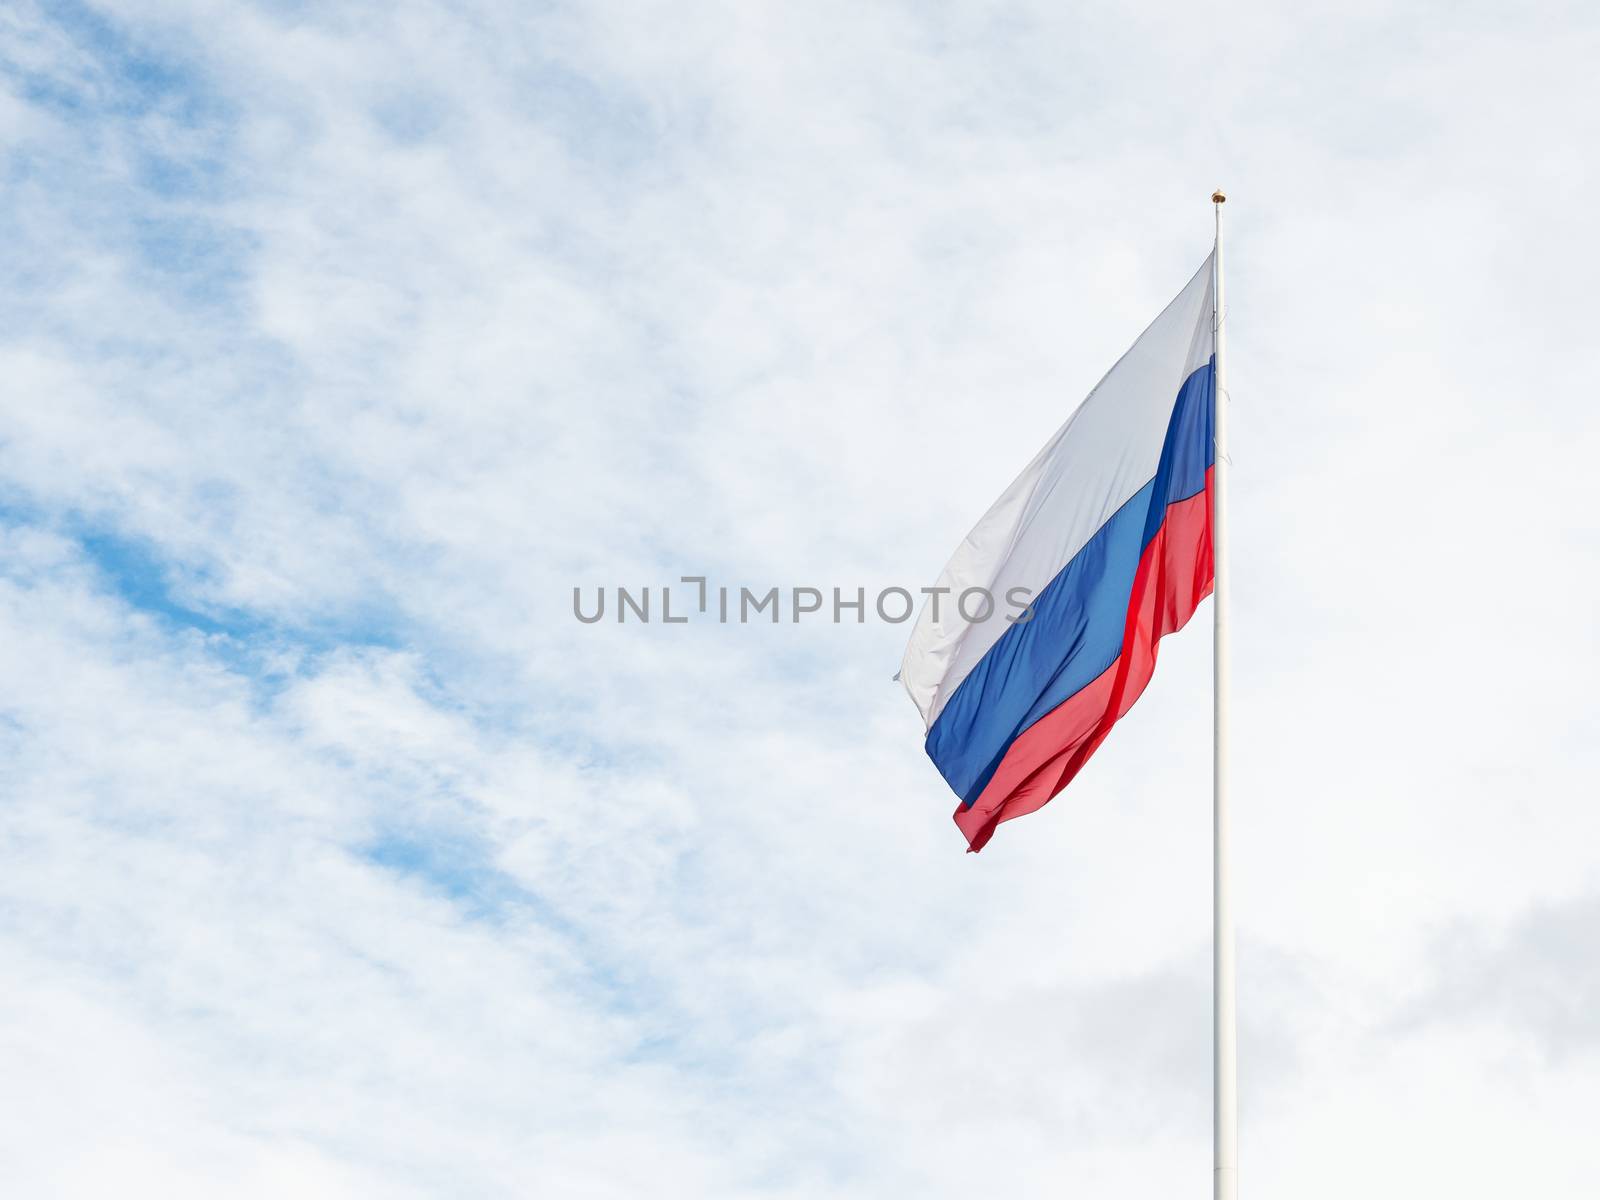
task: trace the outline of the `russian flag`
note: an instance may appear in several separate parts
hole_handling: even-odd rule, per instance
[[[960,544],[918,618],[902,663],[900,678],[925,719],[927,753],[961,801],[954,818],[973,851],[981,850],[1001,822],[1038,810],[1068,784],[1140,695],[1153,674],[1159,639],[1183,626],[1213,588],[1212,493],[1214,443],[1213,258],[1209,259],[1104,378]],[[985,620],[968,620],[956,600],[973,587],[983,589],[997,601]],[[999,609],[1015,587],[1033,596],[1029,619]]]

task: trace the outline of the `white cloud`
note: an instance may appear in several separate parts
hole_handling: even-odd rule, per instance
[[[626,1196],[1029,1195],[1066,1184],[1114,1197],[1203,1184],[1208,1167],[1208,643],[1199,626],[1167,642],[1154,686],[1068,795],[967,858],[892,672],[904,626],[579,626],[568,609],[574,584],[916,585],[1207,251],[1210,187],[1229,188],[1236,509],[1238,814],[1246,1188],[1329,1197],[1384,1181],[1454,1195],[1578,1191],[1597,1166],[1573,1115],[1594,1107],[1584,972],[1540,916],[1593,901],[1593,403],[1594,21],[1553,4],[1517,16],[1347,5],[1286,9],[760,6],[245,8],[176,3],[14,14],[2,28],[9,240],[0,364],[12,398],[0,450],[5,776],[0,845],[0,1047],[6,1079],[0,1153],[28,1195]]]

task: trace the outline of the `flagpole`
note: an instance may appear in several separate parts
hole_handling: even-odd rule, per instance
[[[1213,865],[1214,1171],[1214,1200],[1235,1200],[1237,1192],[1237,1084],[1234,935],[1232,914],[1228,792],[1229,674],[1229,592],[1227,510],[1229,461],[1227,436],[1228,398],[1226,375],[1222,215],[1223,193],[1219,190],[1212,195],[1216,224],[1213,320],[1214,382],[1213,552],[1214,556],[1214,861]]]

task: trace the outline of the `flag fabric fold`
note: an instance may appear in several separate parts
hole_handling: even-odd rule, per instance
[[[1160,638],[1182,627],[1213,588],[1212,489],[1215,399],[1212,326],[1213,266],[1210,256],[1189,283],[1124,355],[960,544],[920,613],[902,661],[900,679],[925,719],[927,753],[961,801],[954,818],[973,851],[981,850],[1001,822],[1038,810],[1069,783],[1143,691],[1153,672]],[[1032,601],[1025,620],[997,605],[982,620],[969,620],[954,600],[973,587],[1002,598],[1023,587]]]

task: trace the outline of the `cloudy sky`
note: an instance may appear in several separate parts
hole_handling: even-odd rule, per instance
[[[1152,688],[1064,797],[968,856],[912,706],[892,681],[909,625],[579,625],[572,587],[664,585],[690,573],[735,586],[916,587],[1210,250],[1212,187],[1229,196],[1242,1185],[1245,1195],[1593,1195],[1600,1178],[1600,1046],[1596,460],[1600,18],[1588,4],[539,3],[23,3],[0,15],[0,381],[0,1154],[8,1194],[30,1197],[868,1198],[1200,1194],[1209,1186],[1209,610],[1167,644]]]

